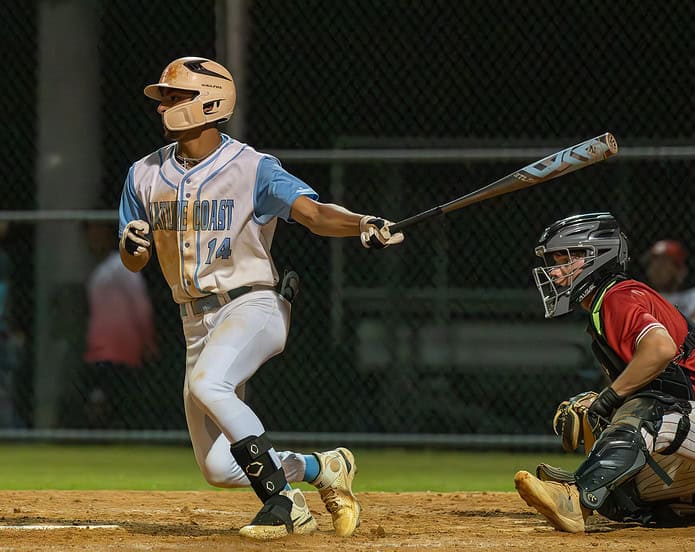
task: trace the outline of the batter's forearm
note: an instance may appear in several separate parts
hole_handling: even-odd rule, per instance
[[[307,198],[298,198],[293,207],[291,213],[292,218],[310,230],[313,234],[329,237],[345,237],[358,236],[360,232],[360,221],[362,215],[354,213],[339,205],[318,203]]]
[[[340,206],[332,204],[324,204],[321,209],[322,214],[310,230],[315,234],[328,237],[348,237],[359,236],[360,232],[360,222],[362,215],[354,213]]]

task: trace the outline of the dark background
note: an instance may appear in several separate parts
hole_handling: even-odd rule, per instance
[[[692,29],[695,3],[568,2],[353,0],[344,2],[267,0],[247,2],[244,50],[244,140],[260,150],[355,147],[540,147],[550,152],[611,130],[622,146],[692,145],[695,126],[693,106],[695,47]],[[544,227],[556,219],[579,211],[611,210],[630,236],[634,275],[643,276],[638,256],[657,238],[679,238],[690,248],[692,160],[619,158],[515,195],[497,198],[411,231],[404,246],[376,254],[353,244],[341,246],[344,257],[343,286],[355,292],[346,300],[340,341],[330,335],[332,240],[311,236],[304,229],[279,223],[274,249],[278,266],[293,265],[304,277],[287,350],[254,378],[250,397],[268,427],[277,430],[480,432],[480,413],[453,412],[441,396],[463,406],[483,402],[495,421],[485,431],[548,433],[547,411],[579,386],[594,383],[582,370],[569,379],[548,366],[532,374],[485,371],[459,373],[457,363],[432,375],[418,361],[404,367],[401,360],[420,353],[393,350],[400,331],[415,338],[422,327],[435,323],[451,329],[466,321],[543,325],[541,300],[529,301],[534,242]],[[99,43],[103,180],[96,209],[115,210],[129,165],[164,144],[154,104],[141,93],[144,85],[157,80],[163,67],[174,58],[189,55],[217,58],[215,1],[101,1]],[[372,212],[397,220],[490,183],[524,164],[518,161],[435,163],[347,163],[342,166],[343,197],[334,198],[335,168],[322,163],[284,162],[285,167],[318,190],[323,201],[338,201],[354,211]],[[4,3],[5,100],[9,116],[0,135],[0,151],[6,152],[0,210],[35,209],[37,2]],[[179,398],[184,365],[180,320],[155,263],[144,270],[158,311],[157,325],[163,353],[147,383],[156,406],[143,415],[142,426],[184,427]],[[33,268],[30,259],[35,247],[31,225],[13,225],[5,245],[12,257],[25,259],[13,273],[14,284],[25,291],[13,305],[14,323],[31,341]],[[372,319],[381,329],[388,358],[379,372],[359,368],[360,323]],[[545,398],[524,415],[506,415],[502,390],[508,390],[523,408],[529,396]],[[396,378],[399,404],[385,405],[384,385]],[[444,407],[412,411],[402,405],[435,402]],[[363,414],[337,417],[330,413],[357,405]],[[16,393],[21,397],[31,396],[27,376]],[[582,315],[572,315],[568,324],[582,323]],[[23,370],[31,371],[30,350]],[[234,136],[234,118],[227,130]]]

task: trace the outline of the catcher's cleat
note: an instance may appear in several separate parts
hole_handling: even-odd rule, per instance
[[[360,522],[360,514],[361,508],[359,503],[352,492],[352,482],[357,469],[352,452],[344,447],[333,450],[314,454],[320,463],[320,471],[318,476],[311,484],[317,488],[327,510],[331,513],[334,529],[339,536],[350,537]]]
[[[539,463],[536,468],[536,477],[542,481],[553,481],[561,483],[574,483],[575,481],[574,473],[571,472],[562,468],[552,466],[544,463]]]
[[[555,529],[566,532],[577,533],[585,531],[585,519],[592,513],[580,504],[578,488],[573,484],[553,482],[554,481],[542,481],[525,471],[519,471],[515,476],[515,486],[522,499],[546,518]]]
[[[291,533],[300,534],[310,534],[318,528],[317,523],[311,513],[300,489],[282,491],[268,499],[249,525],[242,527],[239,532],[241,536],[257,540],[271,540],[284,537]]]

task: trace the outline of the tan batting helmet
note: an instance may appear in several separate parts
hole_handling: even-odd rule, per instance
[[[163,115],[163,123],[169,131],[183,131],[214,122],[222,122],[228,120],[233,112],[236,100],[236,91],[232,76],[228,70],[220,64],[209,59],[197,57],[186,57],[173,60],[164,70],[158,83],[149,85],[144,88],[145,95],[159,101],[163,101],[162,89],[176,89],[194,92],[197,94],[191,100],[177,105],[166,110]]]

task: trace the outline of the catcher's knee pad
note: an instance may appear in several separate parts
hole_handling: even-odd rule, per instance
[[[585,507],[595,510],[600,508],[610,493],[615,487],[640,471],[647,462],[646,445],[639,429],[634,427],[621,425],[611,425],[602,433],[600,438],[594,445],[588,457],[580,466],[575,473],[575,480],[580,493],[580,501]]]
[[[271,497],[284,490],[288,483],[284,471],[281,466],[277,465],[269,453],[272,446],[265,433],[259,436],[250,436],[230,445],[231,453],[248,478],[253,489],[257,495],[264,503]]]
[[[642,432],[643,428],[655,438],[663,416],[665,404],[669,397],[659,393],[647,392],[630,398],[615,413],[609,426],[603,431],[593,447],[586,461],[582,463],[575,473],[575,479],[580,492],[580,500],[586,508],[597,510],[601,507],[612,490],[639,472],[650,459]]]

